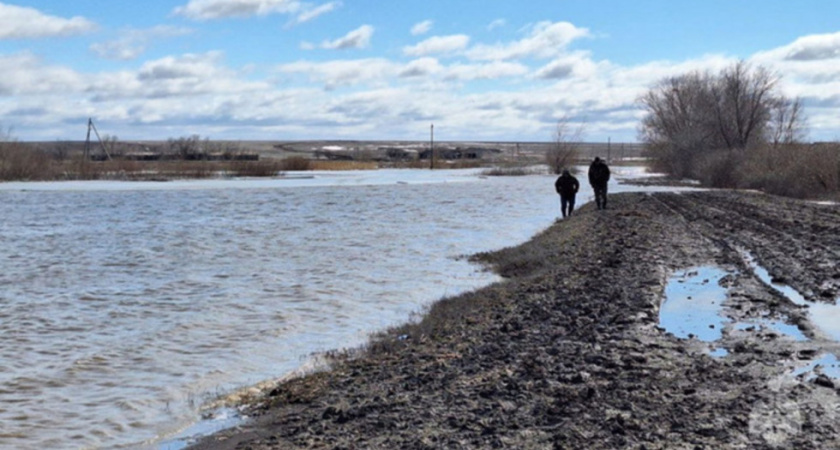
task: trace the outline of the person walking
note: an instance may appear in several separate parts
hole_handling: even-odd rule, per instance
[[[556,192],[560,195],[562,217],[565,218],[569,215],[571,215],[574,209],[576,193],[579,191],[579,183],[576,177],[571,174],[568,169],[564,169],[560,177],[556,180],[555,185]]]
[[[606,163],[599,157],[595,157],[589,168],[588,174],[589,182],[593,189],[595,195],[596,205],[599,210],[606,209],[607,201],[607,188],[610,177],[610,170]]]

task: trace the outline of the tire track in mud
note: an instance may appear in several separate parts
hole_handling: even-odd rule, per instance
[[[731,247],[741,248],[750,252],[770,273],[775,279],[790,285],[812,300],[832,301],[840,290],[840,273],[836,265],[840,258],[840,243],[838,239],[840,216],[838,208],[774,198],[760,194],[742,194],[735,196],[725,192],[670,194],[659,195],[655,197],[681,215],[704,235],[716,241],[729,243]]]

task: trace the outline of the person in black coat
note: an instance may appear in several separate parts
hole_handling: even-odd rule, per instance
[[[596,203],[596,205],[599,210],[606,209],[607,199],[607,188],[610,177],[610,169],[604,161],[596,156],[594,160],[591,164],[588,173],[589,181],[594,191]]]
[[[579,183],[575,176],[570,174],[569,170],[564,169],[560,177],[556,180],[555,185],[556,192],[560,195],[562,216],[564,219],[567,215],[571,215],[574,209],[575,197],[579,189]]]

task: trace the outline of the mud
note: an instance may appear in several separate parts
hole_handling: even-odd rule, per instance
[[[608,211],[597,211],[590,203],[523,245],[475,257],[505,277],[505,281],[471,293],[438,302],[421,321],[376,336],[365,349],[337,356],[331,369],[277,385],[246,408],[251,419],[239,427],[204,438],[193,447],[205,449],[383,448],[427,449],[490,448],[630,448],[645,449],[746,448],[839,448],[840,434],[838,383],[815,364],[840,351],[836,341],[817,330],[809,319],[808,306],[799,305],[761,281],[744,261],[746,251],[777,281],[792,287],[809,301],[834,302],[840,289],[840,208],[756,194],[723,191],[674,194],[624,194],[610,196]],[[661,327],[658,320],[667,280],[677,271],[710,265],[722,268],[729,274],[720,280],[729,293],[721,312],[727,320],[720,339],[713,343],[691,338],[679,338]],[[785,336],[767,323],[796,327],[806,339]]]

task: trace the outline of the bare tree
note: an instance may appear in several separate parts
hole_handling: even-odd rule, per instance
[[[209,139],[205,139],[205,145],[202,145],[202,141],[200,136],[196,134],[187,137],[171,138],[168,141],[169,151],[184,160],[193,160],[204,158],[206,143]]]
[[[788,101],[778,91],[778,77],[763,67],[753,67],[742,60],[716,74],[695,72],[662,80],[639,99],[647,113],[641,122],[640,137],[648,146],[649,153],[657,159],[664,169],[677,176],[692,176],[699,158],[713,151],[724,150],[741,152],[773,142],[795,141],[802,136],[804,118],[801,112],[801,101]]]
[[[649,152],[663,165],[663,169],[679,176],[688,175],[690,160],[705,148],[712,146],[715,135],[714,126],[711,122],[713,107],[711,95],[713,79],[706,73],[693,72],[682,76],[666,78],[641,97],[640,101],[648,112],[642,121],[640,133],[642,141],[647,144]]]
[[[725,149],[746,149],[749,145],[763,140],[763,134],[770,119],[772,109],[778,98],[773,92],[778,79],[763,67],[752,68],[747,62],[741,61],[723,70],[716,79],[711,92],[714,99],[714,110],[719,142]]]
[[[771,117],[769,125],[769,138],[774,147],[802,142],[805,138],[806,131],[804,113],[802,107],[802,103],[800,98],[790,99],[786,97],[780,97],[771,111]]]
[[[579,147],[584,128],[584,124],[580,123],[575,127],[572,126],[571,119],[567,116],[563,116],[557,123],[554,132],[552,146],[546,151],[546,161],[552,173],[556,174],[560,174],[564,168],[570,167],[579,157],[580,149]]]

